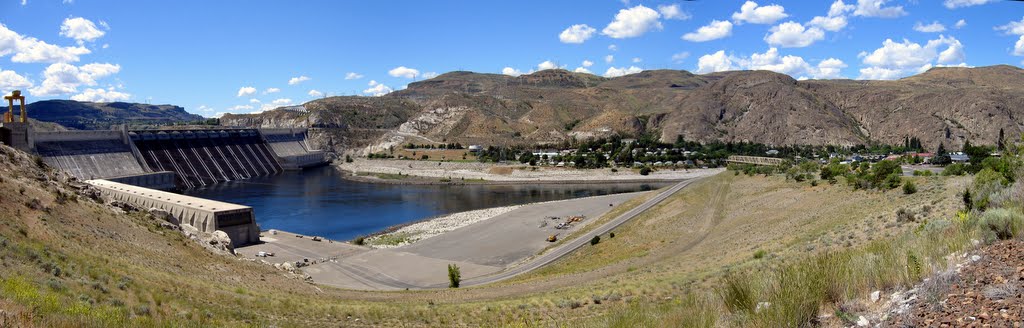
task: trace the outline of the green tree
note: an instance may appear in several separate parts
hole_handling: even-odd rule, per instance
[[[591,239],[590,243],[591,245],[595,245],[599,243],[600,241],[600,237],[596,235]]]
[[[945,148],[943,143],[940,143],[932,159],[933,164],[941,165],[945,165],[951,163],[951,160]]]
[[[453,264],[448,264],[448,270],[449,288],[459,288],[461,279],[460,269],[457,265]]]

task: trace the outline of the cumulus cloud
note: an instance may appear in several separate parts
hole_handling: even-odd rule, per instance
[[[255,98],[251,98],[250,100],[249,98],[249,103],[261,103],[261,101],[260,100]]]
[[[610,44],[607,48],[611,51],[616,51],[618,50],[618,46],[614,44]]]
[[[860,70],[860,79],[894,79],[921,72],[937,65],[947,66],[952,65],[965,65],[965,56],[962,43],[957,39],[940,35],[938,39],[930,40],[924,45],[906,40],[899,42],[888,39],[884,41],[881,47],[869,53],[862,53],[863,63],[868,66]]]
[[[238,105],[228,108],[228,111],[251,111],[254,107],[250,105]],[[203,109],[204,106],[201,106],[200,110],[204,110]],[[210,111],[214,110],[212,108],[208,110]]]
[[[440,75],[436,72],[426,72],[422,74],[422,78],[427,79],[431,79]]]
[[[263,93],[263,94],[267,94],[276,93],[281,91],[281,89],[272,87],[271,88],[267,88]]]
[[[817,27],[829,31],[836,32],[841,30],[847,26],[847,19],[846,14],[851,11],[855,10],[856,6],[846,4],[841,0],[837,0],[830,5],[830,9],[826,16],[816,16],[807,24],[810,26]]]
[[[932,23],[926,25],[919,22],[916,23],[913,28],[915,31],[927,33],[936,33],[945,31],[946,29],[944,25],[934,20]]]
[[[1015,44],[1014,50],[1013,54],[1017,56],[1024,56],[1024,35],[1022,35],[1017,41]]]
[[[967,24],[967,22],[963,19],[959,19],[961,20],[958,20],[954,26],[956,27],[954,28],[960,29],[966,26]]]
[[[632,62],[634,63],[638,63],[642,62],[642,58],[637,57],[633,57],[635,58],[632,58]]]
[[[660,5],[657,7],[659,12],[664,19],[669,19],[686,20],[691,18],[691,15],[681,10],[678,4],[673,4],[671,5]]]
[[[71,47],[63,47],[47,43],[32,37],[27,37],[19,34],[7,28],[4,24],[0,23],[0,57],[13,54],[11,61],[18,63],[57,63],[76,62],[80,60],[80,56],[91,53],[91,51],[83,46]]]
[[[697,31],[688,33],[682,36],[682,39],[693,42],[704,42],[723,38],[731,35],[733,24],[728,21],[723,21],[713,20],[712,22],[697,29]]]
[[[639,73],[643,71],[641,68],[634,66],[626,67],[619,68],[613,67],[609,67],[604,74],[604,77],[608,77],[610,78],[622,76],[632,74]]]
[[[678,64],[683,62],[684,60],[690,56],[690,52],[682,52],[671,55],[671,61]]]
[[[244,86],[246,87],[242,87],[239,89],[236,97],[241,97],[243,96],[255,94],[257,90],[254,87],[250,86]]]
[[[97,88],[87,88],[82,93],[71,96],[71,99],[76,101],[91,102],[108,102],[125,101],[130,99],[131,95],[126,93],[116,91],[112,88],[107,89]]]
[[[712,54],[707,54],[702,56],[698,59],[697,72],[701,74],[716,72],[733,70],[733,63],[730,56],[726,55],[724,50],[720,50]]]
[[[816,66],[810,64],[801,57],[792,55],[782,55],[777,48],[773,47],[762,53],[755,53],[748,57],[738,57],[726,54],[724,50],[698,58],[698,67],[697,72],[702,74],[716,72],[742,69],[751,70],[767,70],[785,74],[802,79],[810,77],[822,79],[827,78],[840,78],[842,69],[848,66],[840,60],[833,58],[829,58],[820,62]]]
[[[538,71],[561,68],[560,66],[559,66],[555,63],[549,60],[546,61],[542,62],[537,65],[537,71]]]
[[[353,72],[348,72],[345,76],[345,80],[351,80],[360,79],[364,77],[363,75]]]
[[[594,63],[592,61],[588,60],[585,60],[581,63],[582,67],[589,67],[593,65]]]
[[[887,18],[893,18],[907,15],[906,11],[903,8],[903,6],[892,6],[886,7],[885,4],[890,0],[858,0],[856,8],[854,12],[855,16]]]
[[[84,41],[93,41],[103,36],[105,32],[101,30],[90,20],[80,17],[76,17],[72,18],[66,18],[63,22],[60,28],[60,35],[66,37],[74,39],[81,45]]]
[[[419,70],[402,66],[400,66],[395,68],[388,71],[388,75],[395,77],[401,77],[409,79],[415,78],[420,74]]]
[[[578,68],[574,69],[574,72],[579,73],[593,74],[592,73],[592,72],[586,68],[584,67],[576,67]]]
[[[615,19],[602,30],[602,34],[616,39],[638,37],[651,30],[659,30],[663,28],[661,22],[659,21],[660,15],[657,11],[642,5],[638,5],[628,9],[622,9],[616,14]]]
[[[324,93],[320,91],[314,89],[312,90],[311,90],[307,93],[310,97],[319,98],[324,96]]]
[[[289,106],[293,105],[292,99],[286,98],[280,98],[272,101],[272,102],[261,105],[259,110],[252,113],[258,113],[263,112],[281,107]],[[246,105],[235,106],[241,109],[245,109]]]
[[[988,3],[995,2],[995,0],[944,0],[944,6],[950,9],[954,9],[963,7],[967,7],[985,4]]]
[[[806,28],[800,23],[789,21],[771,28],[770,33],[764,39],[769,45],[785,47],[806,47],[817,41],[824,39],[824,31],[816,27]]]
[[[597,30],[585,24],[577,24],[563,30],[559,35],[559,39],[562,43],[575,44],[581,44],[592,37],[596,32]]]
[[[732,19],[738,24],[746,23],[759,24],[771,24],[779,20],[789,16],[781,5],[774,5],[759,6],[756,2],[750,1],[746,1],[741,7],[740,11],[732,13]]]
[[[604,61],[607,63],[610,63],[614,61],[614,56],[609,54],[604,57]]]
[[[302,82],[307,81],[312,79],[306,76],[297,76],[299,77],[294,77],[290,79],[289,78],[288,84],[291,85],[296,85]]]
[[[517,69],[515,69],[511,67],[504,67],[501,72],[505,75],[514,76],[519,76],[524,74],[525,73]]]
[[[382,96],[389,93],[393,91],[393,89],[383,84],[379,83],[372,79],[368,84],[369,88],[363,91],[364,94],[375,96]]]
[[[43,72],[44,80],[41,84],[30,89],[31,93],[36,96],[51,96],[78,92],[78,86],[96,86],[98,79],[115,74],[120,71],[120,66],[108,63],[94,63],[78,66],[65,63],[55,63],[48,66]]]
[[[1005,32],[1008,34],[1020,35],[1024,35],[1024,18],[1020,21],[1012,21],[1005,25],[995,27],[996,30],[1000,30]]]
[[[13,90],[29,88],[33,86],[32,82],[23,76],[12,70],[6,70],[0,69],[0,91],[6,94]]]

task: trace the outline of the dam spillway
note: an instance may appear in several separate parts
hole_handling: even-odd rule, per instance
[[[282,171],[281,166],[257,130],[241,129],[235,130],[189,131],[132,131],[130,136],[147,164],[159,170],[176,172],[178,183],[187,189],[212,185],[220,182],[233,181],[277,174]]]

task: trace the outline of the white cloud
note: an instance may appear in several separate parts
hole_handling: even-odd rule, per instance
[[[834,58],[829,58],[822,61],[817,65],[817,74],[813,77],[820,79],[830,79],[841,78],[841,70],[849,66],[843,62],[844,61]]]
[[[78,86],[96,86],[98,79],[115,74],[121,69],[119,65],[104,63],[93,63],[80,66],[76,66],[65,63],[55,63],[48,66],[43,73],[44,81],[39,85],[30,89],[31,93],[36,96],[51,96],[78,92]]]
[[[360,79],[364,77],[363,75],[353,72],[348,72],[345,77],[345,80],[351,80]]]
[[[610,55],[608,55],[604,57],[604,61],[607,63],[610,63],[614,61],[614,56],[609,54]]]
[[[925,25],[920,22],[916,23],[913,28],[915,31],[927,33],[936,33],[945,31],[946,29],[944,25],[934,20],[932,23]]]
[[[612,44],[607,47],[609,51],[616,51],[618,50],[618,46],[614,44]]]
[[[281,89],[272,87],[271,88],[267,88],[263,93],[263,94],[267,94],[276,93],[281,91]]]
[[[691,18],[691,15],[681,10],[678,4],[673,4],[671,5],[660,5],[657,7],[659,12],[664,19],[669,19],[686,20]]]
[[[279,106],[287,106],[291,104],[292,104],[292,100],[288,98],[278,98],[280,99],[276,99],[270,104],[274,105]]]
[[[967,22],[963,19],[959,19],[961,20],[958,20],[954,26],[956,27],[954,28],[960,29],[966,26],[967,24]]]
[[[582,67],[589,67],[593,65],[594,63],[592,61],[588,60],[585,60],[581,63]]]
[[[251,111],[254,107],[250,105],[237,105],[226,109],[229,111]],[[212,107],[210,110],[212,111]],[[199,109],[202,110],[202,108]]]
[[[693,42],[703,42],[723,38],[731,35],[733,24],[728,21],[722,21],[714,20],[706,26],[699,27],[697,31],[686,34],[682,36],[682,39]]]
[[[515,69],[511,67],[504,67],[501,72],[505,75],[515,76],[519,76],[524,74],[525,73],[517,69]]]
[[[584,24],[577,24],[563,30],[559,35],[559,39],[562,43],[577,44],[581,44],[592,37],[596,33],[596,29]]]
[[[764,53],[755,53],[748,57],[737,57],[728,55],[722,50],[712,54],[705,55],[699,58],[697,72],[702,74],[707,73],[741,69],[754,70],[766,70],[789,75],[803,79],[809,76],[820,79],[841,77],[841,70],[848,66],[839,59],[831,58],[819,62],[817,66],[812,66],[801,57],[792,55],[780,55],[778,48],[772,47]]]
[[[311,80],[312,79],[306,76],[300,76],[298,77],[294,77],[290,79],[289,78],[288,84],[291,85],[295,85],[305,81]]]
[[[698,60],[697,73],[702,74],[716,72],[734,70],[732,60],[729,56],[725,54],[724,50],[719,51],[714,53],[701,56]]]
[[[435,72],[426,72],[422,74],[422,78],[425,79],[430,79],[439,76],[439,74]]]
[[[992,2],[995,2],[995,0],[944,0],[944,6],[950,9],[980,5]]]
[[[784,12],[784,6],[772,4],[774,5],[759,6],[756,2],[750,1],[746,1],[741,7],[740,12],[734,12],[732,15],[732,19],[738,24],[746,23],[759,24],[771,24],[781,19],[788,17],[789,15]]]
[[[663,28],[659,20],[660,14],[656,11],[641,5],[636,6],[628,9],[622,9],[615,15],[615,20],[610,23],[602,30],[602,34],[619,39],[637,37],[642,35],[650,30],[659,30]]]
[[[72,96],[71,99],[76,101],[93,102],[108,102],[125,101],[130,99],[131,95],[126,93],[116,91],[112,88],[107,89],[97,88],[96,89],[88,88],[81,93]]]
[[[0,92],[6,94],[13,90],[29,88],[33,86],[32,82],[23,76],[12,70],[4,70],[0,69]]]
[[[415,78],[420,74],[419,70],[402,66],[400,66],[393,69],[389,70],[388,75],[395,77],[403,77],[409,79]]]
[[[308,92],[308,94],[310,97],[319,98],[324,96],[324,93],[320,91],[313,89]]]
[[[1009,34],[1024,35],[1024,18],[1020,21],[1012,21],[1005,25],[995,27],[996,30],[1000,30],[1004,31]]]
[[[817,41],[824,39],[824,31],[816,27],[806,28],[800,23],[789,21],[771,28],[771,33],[763,38],[769,45],[787,47],[806,47]]]
[[[814,17],[807,25],[817,27],[829,31],[836,32],[841,30],[847,26],[847,20],[846,13],[853,11],[856,7],[852,5],[845,4],[842,0],[838,0],[833,2],[827,15]]]
[[[268,103],[261,105],[259,110],[252,112],[257,113],[263,112],[281,107],[289,106],[293,105],[292,99],[286,98],[281,98],[273,100],[271,103]],[[235,106],[241,109],[245,109],[246,105]]]
[[[198,111],[205,112],[210,112],[214,111],[214,109],[210,107],[209,107],[204,104],[205,105],[201,105],[198,107]]]
[[[1024,35],[1022,35],[1015,44],[1014,50],[1013,54],[1017,56],[1024,56]]]
[[[105,32],[97,28],[93,22],[87,19],[80,17],[76,17],[72,18],[66,18],[63,22],[60,28],[60,35],[66,37],[74,39],[81,44],[85,41],[93,41],[103,36]]]
[[[906,11],[903,8],[903,6],[895,6],[885,7],[885,4],[890,0],[858,0],[857,7],[853,14],[856,16],[871,17],[892,18],[907,15]]]
[[[632,74],[639,73],[643,71],[641,68],[634,66],[626,67],[619,68],[613,67],[609,67],[604,74],[604,77],[612,78]]]
[[[255,98],[251,98],[250,100],[249,98],[249,103],[261,103],[261,101],[260,100]]]
[[[372,79],[369,83],[370,88],[363,90],[364,94],[375,96],[381,96],[389,93],[393,91],[393,89],[383,84],[379,83]]]
[[[546,61],[542,62],[537,65],[537,71],[538,71],[561,68],[560,66],[559,66],[555,63],[549,60]]]
[[[593,74],[592,73],[592,72],[586,68],[584,67],[576,67],[578,68],[574,69],[574,72],[579,73]]]
[[[920,72],[937,65],[947,66],[952,65],[965,65],[965,56],[962,43],[957,39],[940,35],[938,39],[930,40],[924,45],[905,40],[898,42],[888,39],[884,41],[881,47],[869,53],[863,53],[863,63],[869,66],[860,70],[862,79],[892,79],[906,76]]]
[[[80,61],[80,56],[91,53],[91,51],[83,46],[73,47],[63,47],[50,44],[32,37],[23,36],[9,29],[0,22],[0,56],[6,56],[12,54],[11,62],[22,63],[52,63],[75,62]]]
[[[642,62],[642,59],[638,57],[634,57],[633,59],[632,57],[632,62],[634,63],[638,63]]]
[[[254,87],[250,86],[244,86],[246,87],[242,87],[239,89],[236,97],[241,97],[243,96],[255,94],[257,90]]]
[[[691,55],[690,54],[689,52],[684,51],[684,52],[677,53],[672,55],[671,58],[672,62],[677,63],[677,64],[681,63],[687,58]]]

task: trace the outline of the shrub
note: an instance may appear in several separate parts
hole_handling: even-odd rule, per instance
[[[448,264],[448,268],[449,288],[458,288],[460,284],[461,279],[461,275],[460,270],[458,266],[454,264]]]
[[[614,232],[610,232],[609,234],[609,238],[613,238],[615,237],[615,233]]]
[[[959,163],[955,163],[957,164],[952,164],[945,167],[942,173],[943,176],[958,176],[963,175],[967,172],[965,164]]]
[[[904,182],[903,186],[903,190],[904,194],[913,194],[917,192],[917,188],[915,184],[910,180],[908,180]]]
[[[353,161],[352,157],[350,156],[352,155],[346,155],[345,160],[346,163],[352,163]]]
[[[644,166],[646,167],[641,168],[639,172],[640,174],[645,176],[650,174],[652,171],[652,169],[648,167]]]
[[[599,243],[600,241],[600,237],[595,235],[591,240],[590,243],[591,245],[595,245]]]
[[[1010,239],[1019,234],[1021,229],[1024,224],[1024,215],[1019,211],[1001,208],[996,209],[991,209],[984,212],[979,220],[979,222],[983,236],[987,240],[991,241],[996,239],[1003,240]]]
[[[365,243],[365,237],[361,236],[353,240],[352,243],[356,245],[364,245]]]
[[[424,153],[421,157],[421,160],[428,160],[429,158],[429,156],[425,154]]]
[[[767,253],[765,250],[760,250],[760,249],[756,251],[755,252],[753,255],[754,259],[761,259],[765,257]]]

